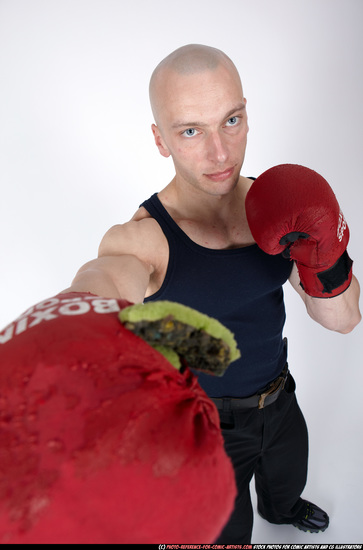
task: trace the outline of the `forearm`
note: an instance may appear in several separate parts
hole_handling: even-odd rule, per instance
[[[143,302],[149,282],[151,269],[134,256],[128,255],[117,256],[101,257],[91,261],[80,268],[73,281],[71,286],[62,292],[87,292],[108,298],[125,299],[133,303]]]
[[[360,287],[357,279],[353,276],[351,284],[345,292],[333,298],[315,298],[308,295],[302,291],[301,294],[306,306],[307,311],[311,318],[326,328],[344,334],[351,332],[361,319],[361,314],[359,308]]]

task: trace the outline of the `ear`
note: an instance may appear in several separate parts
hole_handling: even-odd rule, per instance
[[[161,133],[158,127],[154,124],[153,123],[151,127],[154,137],[155,143],[161,155],[165,157],[169,157],[171,153],[170,152],[162,137]]]

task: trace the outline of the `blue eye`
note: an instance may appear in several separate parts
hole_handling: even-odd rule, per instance
[[[183,136],[184,135],[187,137],[192,137],[196,135],[196,129],[194,128],[189,128],[183,132]]]
[[[237,124],[238,122],[238,117],[236,116],[229,118],[227,122],[227,126],[233,126]]]

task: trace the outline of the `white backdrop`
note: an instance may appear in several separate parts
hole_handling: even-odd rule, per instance
[[[148,80],[155,65],[175,48],[188,43],[204,43],[225,50],[240,70],[248,103],[250,130],[244,175],[256,175],[276,164],[287,162],[301,163],[320,172],[332,184],[351,229],[350,251],[358,278],[363,279],[363,258],[359,243],[363,200],[361,173],[363,113],[362,102],[363,0],[185,0],[176,3],[165,0],[33,0],[0,0],[0,259],[0,328],[6,325],[29,306],[68,287],[78,267],[96,255],[101,237],[112,224],[127,221],[143,200],[166,185],[173,175],[172,164],[157,153],[150,129],[152,120],[148,100]],[[361,458],[362,454],[362,323],[352,334],[344,336],[325,330],[309,319],[299,298],[289,287],[285,288],[288,317],[285,333],[290,341],[290,365],[298,384],[298,395],[310,429],[310,473],[305,495],[331,513],[331,526],[324,534],[308,535],[288,526],[270,526],[256,516],[253,542],[363,543]]]

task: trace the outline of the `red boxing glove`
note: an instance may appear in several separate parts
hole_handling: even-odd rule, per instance
[[[309,296],[327,298],[336,296],[347,290],[352,278],[352,262],[346,250],[349,239],[349,230],[333,191],[325,179],[313,170],[295,164],[285,164],[271,168],[258,177],[251,186],[246,198],[246,213],[250,229],[257,244],[268,254],[277,254],[282,252],[284,256],[296,261],[302,287]]]
[[[215,541],[233,509],[236,492],[233,467],[225,452],[216,408],[198,384],[190,369],[180,373],[158,352],[120,323],[118,313],[128,302],[100,298],[82,292],[58,295],[34,306],[0,333],[0,544],[100,544],[180,542],[189,543]]]

